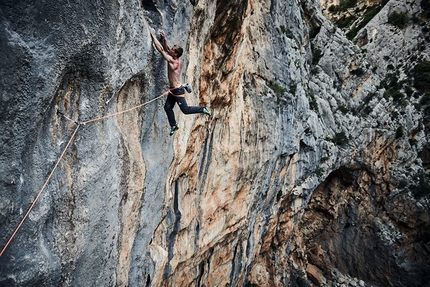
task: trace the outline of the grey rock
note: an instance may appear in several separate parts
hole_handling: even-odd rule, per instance
[[[170,41],[185,47],[183,78],[193,86],[194,93],[187,99],[190,104],[206,105],[215,112],[212,120],[200,115],[183,116],[175,110],[181,130],[175,137],[167,136],[169,128],[163,108],[163,99],[118,116],[79,126],[77,133],[28,217],[0,258],[0,286],[195,286],[222,286],[255,283],[262,278],[287,286],[292,282],[311,286],[306,277],[306,266],[312,263],[322,273],[321,277],[342,286],[364,286],[365,282],[386,286],[423,286],[430,269],[428,261],[429,244],[418,238],[426,238],[430,223],[428,197],[421,197],[399,186],[402,179],[410,188],[419,183],[417,177],[428,170],[428,124],[419,105],[421,95],[400,103],[386,95],[387,89],[382,84],[394,66],[398,75],[397,82],[408,82],[409,70],[419,59],[428,59],[429,51],[422,24],[409,22],[403,31],[386,22],[393,10],[419,15],[421,7],[414,1],[391,0],[360,30],[352,42],[329,20],[363,8],[366,1],[357,1],[358,6],[336,15],[326,15],[331,1],[100,1],[62,0],[37,3],[5,0],[0,5],[0,244],[6,243],[46,180],[76,127],[75,123],[57,115],[57,110],[80,123],[140,105],[162,94],[168,87],[165,62],[154,48],[149,33],[151,27],[164,29]],[[400,127],[404,135],[395,136]]]

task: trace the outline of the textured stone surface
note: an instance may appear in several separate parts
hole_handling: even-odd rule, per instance
[[[194,1],[43,1],[37,4],[3,0],[0,4],[0,113],[0,180],[0,245],[5,243],[42,186],[75,127],[74,123],[56,115],[57,108],[74,120],[83,121],[130,108],[150,100],[164,92],[168,85],[165,62],[152,45],[149,28],[163,29],[172,43],[181,44],[185,48],[183,81],[193,85],[194,93],[187,95],[188,104],[208,106],[215,113],[211,119],[202,115],[184,116],[176,110],[180,129],[174,137],[168,137],[168,125],[161,100],[121,115],[81,126],[60,165],[30,215],[0,259],[0,286],[316,286],[427,286],[430,274],[429,197],[416,194],[414,187],[428,171],[429,149],[427,119],[419,105],[422,95],[418,94],[400,103],[385,94],[384,81],[394,66],[399,72],[399,80],[408,78],[409,69],[420,59],[429,59],[424,20],[400,29],[386,22],[393,8],[421,17],[419,1],[389,1],[351,41],[333,23],[340,15],[330,15],[328,8],[340,1],[246,1],[242,0]],[[359,8],[379,1],[358,1]]]

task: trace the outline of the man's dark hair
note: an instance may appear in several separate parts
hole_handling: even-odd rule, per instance
[[[181,57],[183,53],[183,48],[177,45],[176,44],[174,49],[178,57]]]

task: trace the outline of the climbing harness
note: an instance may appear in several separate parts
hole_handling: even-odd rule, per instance
[[[188,92],[186,93],[192,93],[192,87],[187,83],[183,84],[179,82],[178,82],[176,86],[169,89],[168,93],[174,96],[178,96],[178,94],[175,94],[173,91],[180,89],[184,89]]]
[[[24,216],[16,228],[3,248],[0,253],[0,257],[1,257],[18,231],[28,216],[38,200],[40,196],[46,187],[54,172],[58,166],[62,159],[66,151],[73,140],[79,128],[83,125],[93,122],[102,120],[111,117],[126,113],[133,110],[137,109],[157,100],[167,95],[170,92],[168,91],[153,99],[141,104],[126,110],[121,111],[104,116],[88,120],[82,122],[76,121],[68,117],[61,111],[57,109],[57,115],[65,118],[66,119],[75,123],[76,127],[52,170],[39,192],[35,198]]]

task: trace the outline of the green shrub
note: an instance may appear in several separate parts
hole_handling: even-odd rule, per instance
[[[322,176],[323,175],[325,171],[324,168],[320,167],[318,167],[315,171],[315,172],[317,175],[318,176]]]
[[[296,280],[296,285],[299,287],[303,287],[310,286],[308,282],[304,279],[300,277],[297,277]]]
[[[429,93],[430,91],[430,61],[426,60],[427,61],[420,61],[410,72],[410,77],[411,75],[414,79],[414,87],[419,91],[423,93]]]
[[[390,89],[385,92],[384,97],[387,98],[391,97],[393,98],[393,102],[397,104],[403,104],[401,105],[407,104],[406,98],[404,94],[401,92],[395,89]]]
[[[403,130],[403,128],[402,127],[398,127],[396,131],[395,139],[396,137],[396,139],[400,138],[404,135]]]
[[[356,69],[351,71],[351,74],[358,76],[358,77],[363,75],[364,74],[364,70],[362,68],[358,68]]]
[[[405,86],[404,88],[405,92],[409,98],[413,95],[414,91],[413,90],[410,86]]]
[[[343,131],[342,132],[336,133],[334,137],[333,138],[327,137],[326,140],[330,141],[337,145],[341,146],[345,145],[349,143],[349,139],[348,138]]]
[[[317,65],[319,61],[322,57],[323,56],[323,52],[319,49],[317,48],[313,51],[312,58],[312,63],[313,65]]]
[[[280,28],[283,34],[284,33],[285,34],[286,33],[286,29],[284,25],[281,25]]]
[[[350,40],[354,40],[352,39],[357,35],[358,31],[362,28],[361,25],[356,26],[355,24],[349,31],[349,32],[346,33],[346,37]]]
[[[423,112],[424,118],[426,118],[430,116],[430,93],[426,93],[420,100],[418,106]]]
[[[346,105],[342,105],[337,108],[344,114],[347,114],[350,110],[348,106]]]
[[[266,83],[267,86],[274,91],[276,95],[281,95],[285,92],[285,88],[284,88],[276,83],[275,83],[271,81],[270,81]]]
[[[430,0],[421,0],[421,7],[423,11],[424,16],[428,18],[430,18]]]
[[[329,157],[327,156],[323,157],[322,157],[320,161],[322,163],[327,162],[325,161],[329,160]]]
[[[408,182],[405,180],[401,180],[399,183],[398,188],[402,189],[408,186]]]
[[[430,93],[425,94],[422,98],[421,98],[419,103],[423,106],[426,105],[430,104]]]
[[[310,100],[309,98],[309,103],[311,110],[313,110],[318,113],[319,110],[317,101],[316,100],[314,94],[310,93],[312,94],[309,94]]]
[[[393,120],[397,120],[399,116],[399,113],[397,111],[393,111],[391,114],[391,119]]]
[[[411,190],[414,194],[416,197],[420,197],[429,196],[430,194],[430,175],[427,173],[423,173],[418,176],[418,183],[411,186]]]
[[[316,26],[318,27],[311,26],[310,28],[309,35],[310,39],[314,39],[319,33],[321,28],[321,26]]]
[[[428,107],[425,107],[423,111],[424,115],[425,118],[430,117],[430,106],[426,106]]]
[[[290,85],[289,90],[290,88],[290,93],[293,95],[295,95],[297,88],[297,84],[295,82],[291,82]]]
[[[314,66],[311,70],[311,74],[314,75],[315,75],[319,74],[321,70],[320,69],[318,66]]]
[[[407,24],[409,21],[409,17],[407,13],[408,12],[401,12],[393,11],[388,17],[388,23],[389,23],[400,28],[401,29],[405,28]]]
[[[385,77],[383,81],[381,83],[382,87],[383,87],[388,90],[389,89],[400,89],[401,87],[397,74],[398,73],[388,73]]]
[[[339,19],[336,23],[336,25],[340,28],[344,28],[350,26],[357,18],[356,16],[352,15],[348,16],[345,16]]]
[[[341,131],[343,132],[336,133],[334,139],[333,137],[333,142],[338,145],[344,145],[349,143],[349,139],[348,138],[345,134],[345,132]]]

